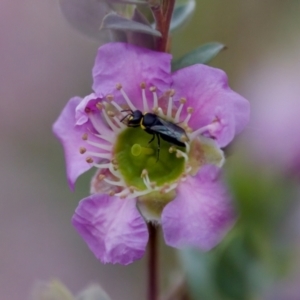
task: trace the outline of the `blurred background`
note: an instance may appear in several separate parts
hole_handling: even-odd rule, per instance
[[[231,87],[248,99],[252,106],[252,119],[247,129],[228,150],[228,160],[224,171],[241,216],[233,230],[215,250],[207,254],[187,251],[180,255],[173,249],[167,247],[161,238],[161,282],[164,290],[186,269],[190,287],[195,299],[256,299],[300,300],[300,235],[299,203],[300,137],[299,131],[300,113],[300,1],[264,0],[241,1],[199,0],[194,14],[186,26],[174,34],[172,40],[172,52],[176,58],[207,42],[216,41],[226,44],[228,48],[212,61],[211,65],[225,70],[229,77]],[[51,126],[70,97],[75,95],[83,96],[91,92],[91,71],[98,46],[97,42],[82,35],[72,28],[64,19],[55,0],[36,0],[20,1],[0,0],[0,127],[1,133],[0,162],[0,300],[27,299],[36,280],[60,279],[75,293],[91,283],[99,282],[114,300],[128,299],[135,300],[145,299],[146,279],[146,259],[127,266],[104,265],[98,262],[71,225],[70,220],[78,201],[88,194],[90,173],[80,177],[74,194],[68,189],[62,148],[51,132]]]

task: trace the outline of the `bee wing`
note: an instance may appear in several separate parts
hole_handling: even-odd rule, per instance
[[[177,140],[181,142],[182,140],[182,136],[185,136],[188,141],[188,138],[184,129],[177,125],[171,122],[159,118],[159,122],[160,121],[162,125],[157,125],[151,126],[151,130],[155,131],[155,132],[159,133],[172,137]]]

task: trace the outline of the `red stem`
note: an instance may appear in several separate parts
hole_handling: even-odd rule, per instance
[[[154,3],[151,7],[156,23],[156,29],[161,32],[162,36],[159,40],[157,47],[157,50],[163,52],[168,52],[169,44],[168,46],[169,40],[169,29],[173,11],[174,9],[175,4],[175,0],[164,0],[162,4],[163,5],[154,5]]]
[[[148,227],[149,233],[148,254],[148,273],[149,271],[148,278],[148,300],[158,300],[158,248],[157,250],[158,243],[157,239],[158,235],[157,228],[156,226],[150,223],[149,223]]]

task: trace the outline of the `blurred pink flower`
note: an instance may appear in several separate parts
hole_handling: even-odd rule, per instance
[[[246,91],[251,97],[257,101],[253,103],[252,120],[247,141],[247,148],[251,155],[254,155],[256,161],[266,163],[285,172],[292,173],[300,173],[300,136],[298,130],[300,124],[300,120],[299,116],[300,112],[300,87],[298,83],[299,79],[299,60],[296,60],[297,50],[295,55],[287,55],[284,51],[284,58],[275,52],[273,57],[264,60],[264,65],[260,65],[259,69],[253,71],[252,78],[255,78],[246,84]]]
[[[171,55],[153,51],[122,43],[110,43],[99,48],[93,72],[93,93],[83,98],[75,97],[70,100],[53,126],[54,133],[64,146],[69,185],[73,189],[78,176],[92,167],[99,168],[91,183],[91,195],[80,202],[72,219],[73,224],[96,256],[103,262],[128,264],[143,256],[148,239],[148,233],[145,221],[159,222],[162,226],[166,243],[172,247],[194,246],[207,251],[216,245],[234,222],[235,214],[228,194],[219,177],[219,171],[224,162],[224,156],[221,147],[228,145],[245,126],[249,118],[249,103],[242,97],[234,92],[228,87],[226,75],[223,71],[203,65],[195,65],[170,74]],[[179,125],[183,134],[178,139],[183,146],[174,147],[162,137],[158,161],[156,141],[150,144],[151,136],[140,127],[132,129],[125,124],[131,119],[128,110],[134,111],[139,110],[144,114],[154,112],[159,119]]]

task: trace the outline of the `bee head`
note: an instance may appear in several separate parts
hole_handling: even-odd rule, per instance
[[[134,110],[136,111],[130,111],[130,113],[121,120],[123,123],[123,120],[127,120],[126,125],[129,127],[139,127],[143,116],[142,112],[138,110]]]

